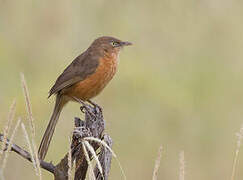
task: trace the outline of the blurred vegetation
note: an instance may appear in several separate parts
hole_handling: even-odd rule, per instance
[[[106,127],[114,141],[114,151],[118,154],[128,179],[135,179],[146,180],[151,179],[158,148],[161,143],[164,147],[159,174],[159,179],[178,179],[179,167],[179,152],[184,149],[186,164],[186,180],[196,180],[229,179],[231,171],[236,140],[235,135],[243,121],[243,32],[243,2],[234,0],[230,1],[226,0],[183,1],[179,0],[119,0],[95,0],[73,1],[55,0],[51,1],[11,0],[0,0],[0,126],[1,130],[6,121],[8,109],[15,97],[17,101],[17,115],[27,118],[20,82],[20,72],[24,73],[29,87],[35,120],[38,144],[46,127],[54,105],[54,98],[47,99],[48,92],[57,77],[74,58],[86,49],[95,38],[104,35],[109,35],[133,42],[134,46],[125,48],[121,54],[119,70],[116,76],[103,93],[94,100],[104,108],[105,117],[107,122]],[[81,116],[78,104],[70,103],[63,111],[50,148],[47,159],[56,161],[60,159],[66,151],[68,146],[68,136],[73,126],[73,116]],[[6,168],[5,175],[8,180],[36,178],[31,164],[12,153]],[[113,161],[110,179],[122,179],[117,163]],[[25,142],[20,141],[23,135],[20,130],[15,141],[24,146]],[[51,175],[44,171],[44,179],[52,179]],[[236,171],[238,179],[243,177],[243,171]],[[243,169],[243,156],[241,156],[239,169]]]

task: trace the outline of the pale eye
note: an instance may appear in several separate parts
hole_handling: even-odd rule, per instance
[[[119,45],[119,43],[112,41],[111,44],[113,47],[118,47]]]

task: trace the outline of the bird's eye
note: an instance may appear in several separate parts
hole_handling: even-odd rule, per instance
[[[114,41],[112,41],[111,44],[113,47],[118,47],[119,45],[119,43]]]

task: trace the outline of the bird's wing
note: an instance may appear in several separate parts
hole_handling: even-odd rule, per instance
[[[69,87],[78,82],[83,80],[90,75],[93,74],[98,66],[99,62],[99,57],[87,52],[88,51],[86,51],[75,59],[63,72],[57,79],[54,85],[51,89],[49,93],[49,97],[53,94],[55,94],[59,92],[61,90],[65,88]]]

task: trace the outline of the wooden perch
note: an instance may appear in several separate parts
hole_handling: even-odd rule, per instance
[[[93,107],[89,105],[81,106],[81,111],[85,113],[85,120],[81,120],[80,118],[75,118],[75,128],[73,132],[71,146],[72,165],[74,162],[76,166],[74,180],[84,180],[87,174],[88,170],[88,164],[82,146],[82,142],[84,142],[84,138],[89,137],[97,138],[104,141],[110,148],[112,145],[112,140],[108,134],[103,134],[105,125],[101,108],[97,106]],[[97,155],[97,151],[100,147],[100,151],[98,156],[102,169],[103,174],[101,174],[97,165],[95,167],[93,171],[95,176],[97,180],[107,180],[108,178],[110,169],[112,154],[109,150],[95,141],[89,141],[90,144],[94,149]],[[69,164],[68,159],[69,153],[67,153],[60,162],[56,165],[44,161],[40,161],[40,167],[50,172],[54,175],[54,180],[68,180],[68,176]],[[12,143],[11,151],[13,151],[29,161],[32,162],[30,153],[26,151],[17,145]],[[92,154],[88,150],[90,159],[93,159]],[[3,134],[0,134],[0,141],[3,141]],[[7,140],[6,145],[7,147],[9,144],[9,140]]]

